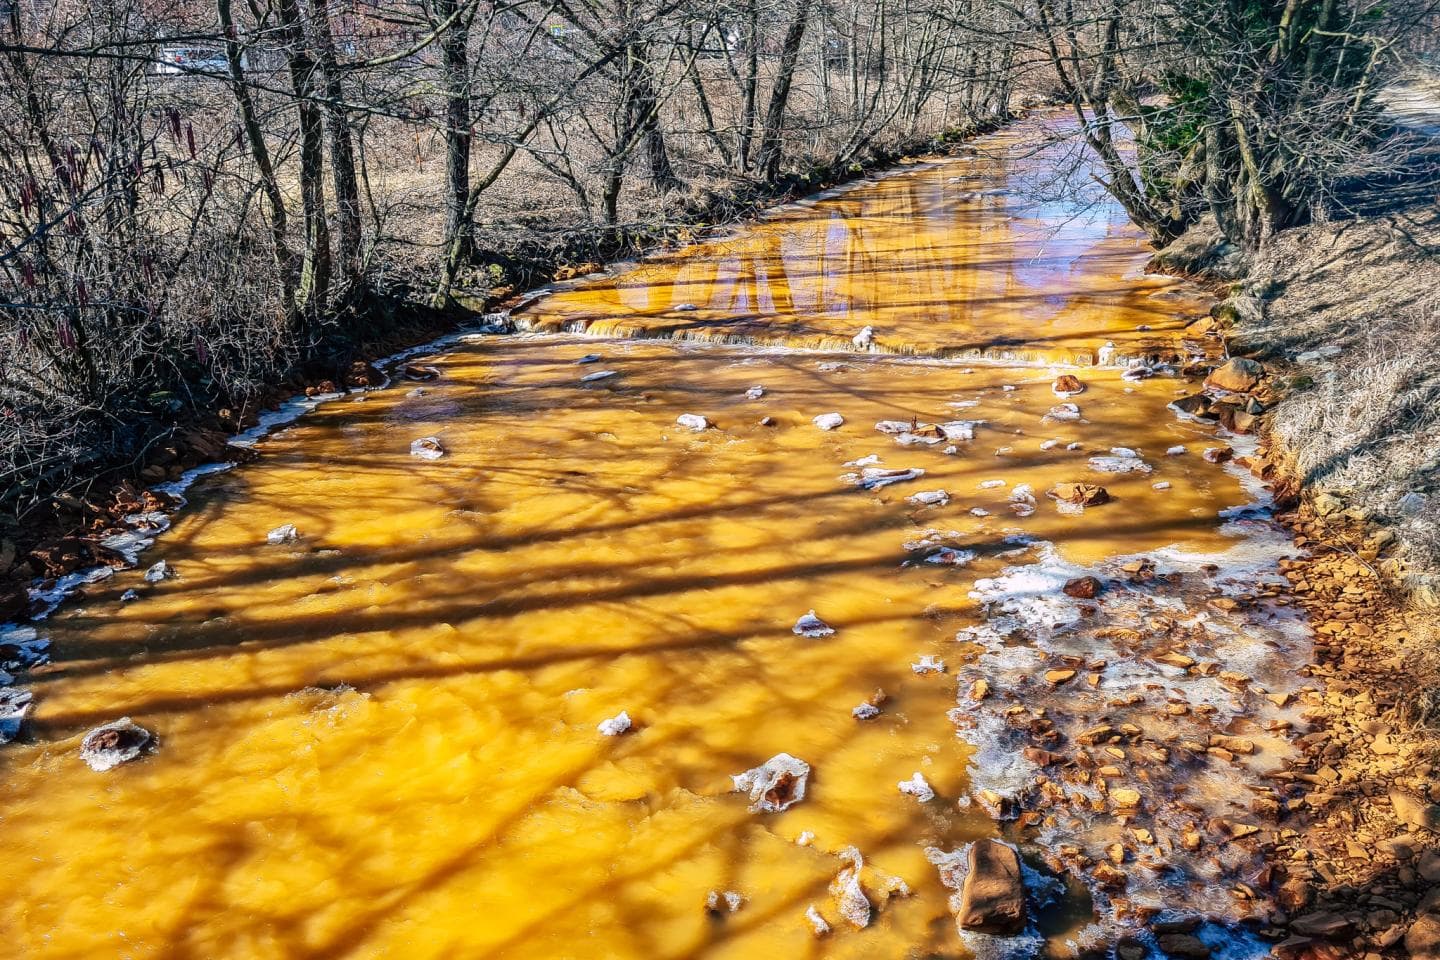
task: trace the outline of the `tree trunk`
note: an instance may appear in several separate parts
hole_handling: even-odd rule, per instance
[[[296,0],[278,0],[278,10],[282,27],[281,35],[287,57],[297,113],[300,144],[300,183],[305,231],[305,244],[296,296],[297,307],[314,319],[323,312],[327,303],[332,261],[323,176],[323,125],[321,113],[315,102],[317,91],[316,65],[305,41]]]
[[[761,144],[757,159],[757,167],[766,181],[772,183],[777,179],[783,148],[783,122],[801,45],[808,22],[811,0],[800,0],[795,15],[786,33],[781,57],[766,114]]]
[[[466,261],[473,255],[474,239],[473,221],[467,209],[470,180],[470,164],[472,143],[468,48],[469,44],[469,23],[456,15],[460,0],[432,0],[432,17],[438,23],[451,22],[441,40],[443,88],[446,98],[445,122],[446,185],[444,198],[446,215],[445,240],[447,248],[457,248],[461,259]]]
[[[339,69],[325,0],[309,0],[312,34],[318,55],[318,67],[325,91],[325,113],[332,181],[335,194],[342,279],[350,295],[359,290],[363,282],[362,218],[353,137],[341,73]]]

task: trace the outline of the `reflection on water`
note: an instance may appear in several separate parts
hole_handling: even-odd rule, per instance
[[[1037,146],[1049,126],[1034,122],[980,141],[976,154],[915,168],[816,202],[793,206],[733,236],[684,248],[613,276],[587,281],[545,299],[516,317],[528,328],[844,349],[864,326],[874,326],[877,349],[884,352],[1088,362],[1107,339],[1131,355],[1174,350],[1173,333],[1205,306],[1198,292],[1170,278],[1142,274],[1146,247],[1119,207],[1082,189],[1083,200],[1076,201],[1071,182],[1054,182],[1056,167],[1067,168],[1067,148]]]
[[[970,795],[1016,755],[999,736],[959,738],[949,713],[982,669],[1002,702],[1040,703],[1029,674],[1055,663],[1017,659],[976,640],[1004,589],[1025,598],[1014,564],[1090,565],[1171,545],[1218,555],[1237,543],[1216,512],[1248,498],[1236,474],[1199,457],[1213,431],[1169,416],[1176,380],[1123,381],[1117,368],[1084,370],[1079,420],[1053,418],[1052,369],[631,340],[523,336],[476,338],[433,360],[441,379],[335,402],[261,445],[261,462],[206,481],[154,550],[179,576],[152,586],[136,570],[100,584],[48,626],[56,661],[35,678],[34,741],[2,752],[6,898],[0,905],[0,935],[26,957],[957,957],[964,949],[927,847],[951,850],[998,827]],[[732,242],[732,259],[691,255],[540,306],[540,313],[617,301],[654,308],[660,324],[760,313],[775,335],[799,325],[845,335],[863,318],[888,338],[914,334],[913,346],[1002,334],[1087,344],[1120,313],[1172,326],[1180,321],[1133,276],[1144,254],[1117,224],[1072,221],[1054,234],[1008,217],[1041,214],[994,197],[956,205],[954,163],[890,180],[784,217]],[[806,799],[780,815],[752,814],[729,778],[784,751],[813,767]],[[155,755],[98,775],[76,757],[84,730],[126,714],[160,735]],[[851,846],[866,857],[862,885],[876,912],[866,931],[843,923],[828,894]],[[877,421],[938,423],[974,420],[973,439],[930,444],[875,430]],[[1078,514],[1059,511],[1043,491],[1074,480],[1104,483],[1114,502]],[[867,468],[921,468],[917,480],[865,491],[848,477]],[[1097,475],[1089,462],[1132,447],[1153,471]],[[796,636],[794,621],[812,608],[837,631],[823,640]],[[1034,634],[1042,658],[1071,655],[1076,636]],[[741,908],[718,919],[703,909],[710,891],[740,893]],[[437,436],[447,455],[422,463],[408,448],[418,436]],[[924,804],[896,787],[919,771],[938,795]],[[1103,694],[1144,674],[1125,668],[1084,688]],[[606,738],[596,725],[624,709],[634,731]],[[817,941],[803,914],[813,904],[836,929]],[[1114,657],[1150,656],[1153,647],[1109,638]],[[857,722],[851,711],[884,690],[879,717]],[[1226,651],[1228,620],[1196,643]],[[298,541],[267,545],[266,532],[290,522]],[[1069,841],[1077,827],[1065,816],[1041,826]],[[911,670],[925,655],[946,662],[944,674]],[[713,426],[695,433],[675,421],[689,412]],[[811,421],[833,411],[846,423],[826,432]],[[939,489],[949,501],[927,506],[910,497]],[[707,309],[661,315],[685,300]]]

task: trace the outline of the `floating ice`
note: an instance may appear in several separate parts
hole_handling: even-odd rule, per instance
[[[928,491],[917,493],[906,498],[908,502],[920,505],[947,505],[950,499],[947,491],[943,490]]]
[[[831,929],[829,925],[814,906],[810,905],[806,910],[805,916],[809,923],[815,936],[820,937],[829,934]]]
[[[810,765],[786,753],[779,753],[760,766],[732,776],[735,791],[748,793],[751,800],[750,812],[780,812],[803,799],[810,769]]]
[[[430,461],[438,460],[445,455],[445,451],[437,437],[430,436],[415,439],[410,446],[410,454],[419,459]]]
[[[934,799],[936,795],[933,789],[920,772],[915,772],[909,780],[900,781],[897,785],[900,792],[914,797],[921,802],[927,802]]]
[[[1058,439],[1048,439],[1041,442],[1039,448],[1043,451],[1047,451],[1059,445],[1063,442]]]
[[[692,312],[698,310],[698,305],[691,303],[681,303],[673,307],[672,310],[676,312]]]
[[[917,675],[923,675],[931,673],[945,673],[947,669],[946,663],[933,655],[926,654],[921,656],[916,663],[911,665],[912,672]]]
[[[614,370],[599,370],[581,377],[579,382],[584,383],[599,381],[610,378],[618,375],[618,371]]]
[[[630,730],[632,726],[632,722],[626,711],[622,711],[615,716],[602,721],[597,727],[598,732],[605,736],[612,737],[620,735]]]
[[[273,545],[292,542],[299,538],[298,531],[294,524],[285,524],[269,531],[266,538],[268,543]]]
[[[1183,445],[1177,445],[1169,448],[1165,451],[1167,456],[1176,456],[1185,454],[1187,452],[1187,448]]]
[[[677,424],[696,432],[701,432],[711,428],[711,423],[706,417],[699,415],[686,413],[679,415],[676,420]]]
[[[845,422],[843,416],[836,412],[832,412],[818,415],[811,420],[816,426],[823,430],[833,430],[841,426]]]
[[[810,638],[821,638],[833,635],[837,631],[817,616],[815,610],[812,609],[797,620],[792,629],[794,634]]]
[[[880,714],[879,708],[873,704],[866,702],[852,708],[852,716],[858,720],[867,720],[872,719]]]
[[[990,489],[1002,487],[1006,485],[1007,481],[1000,479],[991,479],[989,480],[982,481],[977,485],[982,489]]]
[[[1089,458],[1089,467],[1098,472],[1119,474],[1136,472],[1143,473],[1153,472],[1151,466],[1140,458],[1137,452],[1128,448],[1118,447],[1111,449],[1111,456],[1094,456]]]
[[[756,385],[749,388],[745,393],[746,399],[755,400],[762,398],[765,393],[764,387],[760,385]]]
[[[1152,484],[1152,488],[1158,491],[1162,491],[1171,489],[1171,483],[1167,481],[1159,481]]]

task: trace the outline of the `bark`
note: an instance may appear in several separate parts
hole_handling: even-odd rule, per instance
[[[467,214],[467,198],[470,187],[470,166],[472,142],[469,72],[469,23],[458,16],[459,0],[432,0],[432,16],[437,22],[450,24],[441,40],[442,80],[446,100],[444,136],[445,140],[446,174],[444,198],[446,219],[445,240],[447,248],[457,248],[461,260],[467,260],[473,255],[474,239],[473,219]]]
[[[317,53],[316,62],[325,93],[324,108],[331,176],[335,197],[341,277],[349,293],[357,292],[363,284],[363,251],[362,212],[357,174],[354,141],[343,81],[337,60],[326,0],[310,0],[309,6],[312,35]]]
[[[757,157],[757,167],[765,181],[773,183],[778,177],[783,148],[783,124],[800,49],[809,19],[811,0],[799,0],[799,5],[787,31],[765,118],[761,144]]]
[[[288,63],[292,91],[294,95],[300,144],[300,179],[305,241],[296,296],[297,307],[314,319],[323,313],[328,301],[332,256],[325,200],[323,119],[315,100],[319,90],[318,68],[306,43],[296,0],[278,0],[281,34]]]

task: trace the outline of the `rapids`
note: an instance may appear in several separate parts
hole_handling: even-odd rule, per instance
[[[1148,250],[1113,205],[1067,203],[1047,180],[1058,159],[1031,146],[1045,126],[1023,127],[980,141],[970,156],[921,164],[785,209],[753,227],[560,289],[513,316],[523,334],[460,336],[424,359],[439,379],[334,399],[257,444],[260,461],[198,480],[138,568],[95,583],[41,625],[53,660],[21,680],[35,696],[26,736],[2,749],[0,940],[30,958],[102,957],[914,957],[1102,944],[1151,912],[1198,910],[1239,923],[1256,852],[1232,825],[1264,825],[1252,808],[1283,758],[1308,632],[1288,611],[1273,565],[1286,546],[1264,519],[1264,493],[1237,465],[1209,463],[1203,450],[1241,442],[1166,409],[1196,386],[1169,375],[1137,380],[1097,357],[1184,357],[1183,326],[1208,306],[1201,290],[1143,272]],[[1035,870],[1070,872],[1069,891],[1033,872],[1034,898],[1055,897],[1025,938],[997,941],[958,932],[933,859],[991,835],[1015,840]],[[783,752],[810,764],[806,796],[781,813],[753,812],[730,778]],[[98,774],[77,755],[85,731],[127,715],[159,736],[152,754]],[[853,864],[873,914],[863,930],[843,919],[829,888]],[[1070,480],[1104,485],[1112,502],[1062,511],[1045,491]],[[1124,891],[1091,875],[1113,843],[1123,844]],[[1067,598],[1059,588],[1084,573],[1108,582],[1098,602]],[[1024,751],[1037,744],[1088,762],[1041,769]],[[1085,382],[1070,417],[1051,383],[1066,372]],[[1254,754],[1211,753],[1212,735],[1252,740]],[[1245,934],[1216,926],[1203,935],[1244,953]],[[835,633],[806,637],[794,628],[810,610]],[[898,789],[919,772],[937,795],[926,801]],[[611,737],[596,728],[624,710],[633,726]],[[411,442],[432,436],[443,456],[412,457]],[[147,583],[142,569],[163,558],[175,575]],[[812,905],[833,930],[817,939],[805,914]],[[1139,794],[1139,810],[1115,811],[1119,789]],[[865,471],[924,471],[894,484]]]

